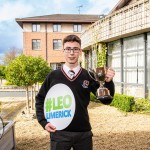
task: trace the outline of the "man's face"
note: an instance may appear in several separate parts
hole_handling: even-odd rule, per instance
[[[78,59],[82,52],[81,48],[79,43],[75,42],[66,42],[64,45],[64,50],[63,51],[66,62],[68,65],[77,65],[78,63]]]

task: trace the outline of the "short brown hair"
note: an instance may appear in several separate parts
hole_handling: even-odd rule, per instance
[[[67,42],[76,42],[80,44],[81,47],[81,40],[78,36],[74,35],[69,35],[65,37],[63,41],[63,45]]]

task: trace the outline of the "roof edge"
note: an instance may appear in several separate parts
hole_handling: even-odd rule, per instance
[[[108,15],[119,9],[120,9],[125,6],[125,5],[131,1],[132,0],[119,0],[118,2],[114,7],[108,14]]]

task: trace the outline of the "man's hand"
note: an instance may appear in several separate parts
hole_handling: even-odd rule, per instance
[[[106,79],[105,80],[106,82],[110,82],[113,78],[115,74],[115,72],[112,68],[108,68],[106,71]]]
[[[45,129],[49,132],[55,132],[56,131],[56,127],[54,126],[50,123],[48,123],[47,125],[46,123]]]

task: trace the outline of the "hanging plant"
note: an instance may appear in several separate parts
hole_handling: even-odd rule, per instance
[[[106,65],[106,59],[107,47],[105,43],[100,43],[102,44],[98,44],[97,53],[97,67],[102,67]]]

